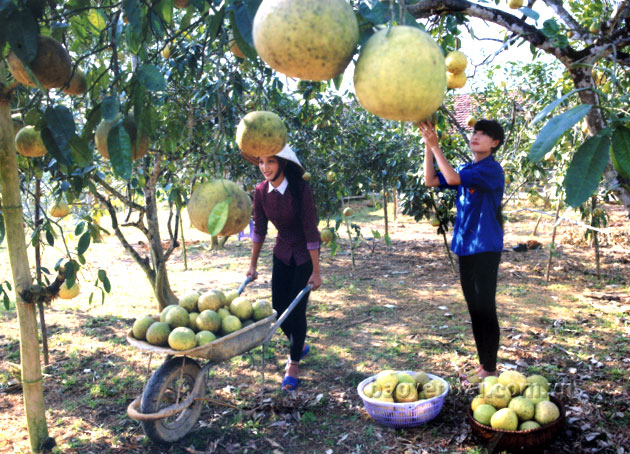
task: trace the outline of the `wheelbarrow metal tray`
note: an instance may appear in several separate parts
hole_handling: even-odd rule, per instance
[[[222,361],[242,354],[261,344],[269,332],[272,324],[276,321],[277,315],[275,309],[273,314],[248,326],[230,334],[219,338],[212,342],[192,349],[180,351],[165,347],[153,345],[145,341],[139,340],[134,338],[131,329],[127,335],[127,341],[133,346],[141,350],[156,353],[161,353],[174,356],[185,356],[203,358],[216,362]]]

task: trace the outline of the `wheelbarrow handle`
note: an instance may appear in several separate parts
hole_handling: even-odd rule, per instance
[[[237,291],[238,294],[240,295],[243,291],[247,284],[248,284],[254,280],[251,276],[248,276],[239,287]]]
[[[300,292],[291,303],[287,308],[281,315],[271,328],[269,333],[262,343],[264,344],[268,342],[276,331],[289,315],[306,294],[310,292],[313,286],[312,284],[308,284],[305,288],[300,291]]]

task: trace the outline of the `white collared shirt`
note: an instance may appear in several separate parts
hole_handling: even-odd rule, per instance
[[[288,182],[286,176],[278,187],[274,187],[272,183],[270,181],[268,187],[268,191],[269,193],[273,191],[274,189],[276,190],[283,195],[284,195],[285,192],[288,186]]]

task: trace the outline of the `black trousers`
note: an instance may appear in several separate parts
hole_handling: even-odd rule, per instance
[[[496,308],[496,293],[498,269],[501,256],[501,252],[485,252],[472,255],[459,257],[460,280],[464,296],[466,300],[472,323],[472,328],[480,363],[486,371],[491,372],[496,370],[497,355],[499,344],[500,332]]]
[[[274,255],[273,260],[272,283],[272,306],[278,312],[278,318],[307,284],[313,270],[313,266],[311,261],[296,267],[293,258],[290,265],[286,265]],[[309,292],[302,299],[287,318],[281,325],[282,330],[290,342],[290,359],[298,362],[305,342],[307,328],[306,311]]]

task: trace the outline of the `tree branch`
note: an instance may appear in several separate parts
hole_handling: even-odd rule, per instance
[[[109,193],[114,196],[130,208],[145,213],[145,208],[141,205],[134,202],[129,198],[127,198],[122,194],[106,182],[100,177],[97,174],[93,174],[92,177],[94,181],[98,183]]]

